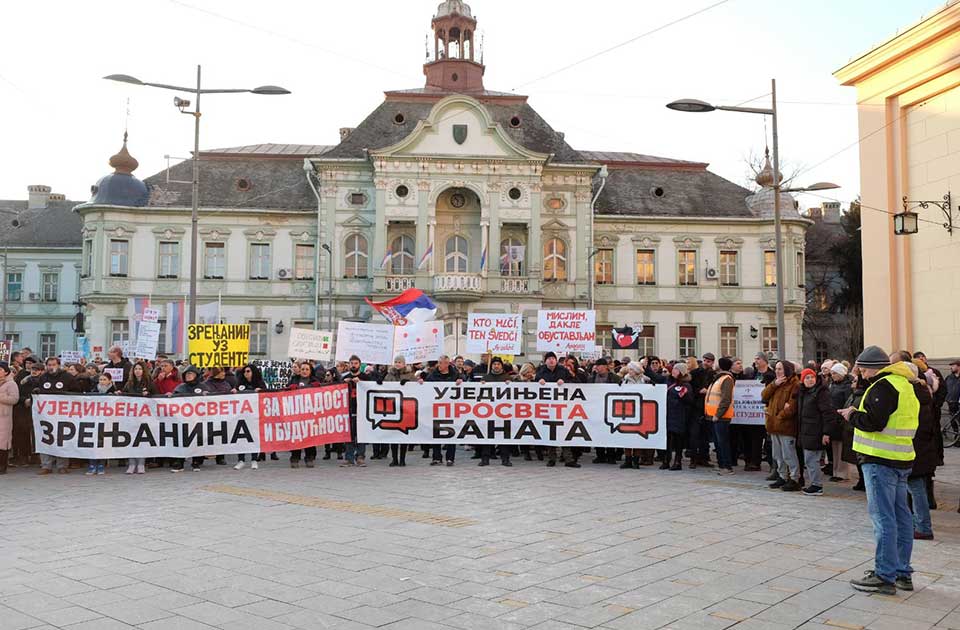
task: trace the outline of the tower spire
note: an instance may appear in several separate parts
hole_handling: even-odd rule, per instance
[[[475,38],[477,22],[469,5],[461,0],[446,0],[439,5],[431,25],[433,31],[435,47],[433,61],[429,61],[429,50],[427,56],[428,60],[423,67],[426,78],[426,87],[452,92],[470,93],[483,91],[483,75],[485,70],[481,54],[479,63],[476,59]]]

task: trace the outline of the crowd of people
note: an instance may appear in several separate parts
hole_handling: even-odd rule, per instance
[[[771,364],[765,354],[758,354],[751,366],[734,357],[717,357],[711,353],[669,362],[656,357],[581,360],[548,352],[541,363],[511,364],[496,356],[484,355],[479,364],[462,357],[441,357],[435,363],[408,365],[399,355],[392,366],[364,365],[358,357],[328,367],[313,361],[296,362],[286,389],[312,388],[338,382],[351,384],[351,412],[355,415],[356,382],[494,382],[666,384],[667,450],[594,448],[591,463],[629,469],[655,466],[668,471],[715,467],[719,475],[731,475],[742,460],[744,472],[761,471],[763,462],[769,463],[769,488],[812,496],[823,495],[826,479],[835,484],[850,480],[853,466],[859,472],[853,490],[865,491],[864,454],[855,450],[855,429],[848,410],[860,410],[871,381],[866,365],[833,360],[799,366],[785,360]],[[0,363],[0,475],[10,467],[34,466],[39,458],[41,475],[70,473],[71,461],[35,452],[31,404],[37,393],[136,396],[190,396],[264,391],[268,389],[258,366],[251,364],[235,370],[216,368],[200,370],[160,356],[156,361],[129,361],[118,347],[112,347],[106,361],[61,365],[59,357],[37,358],[28,347],[12,352],[10,363]],[[960,360],[953,363],[948,377],[928,365],[924,353],[899,352],[886,358],[918,400],[918,426],[912,439],[915,454],[906,483],[911,497],[915,539],[933,538],[929,509],[937,506],[932,489],[935,470],[944,463],[940,416],[945,401],[955,411],[960,395]],[[588,449],[541,446],[476,446],[471,457],[484,467],[497,457],[503,466],[512,466],[514,456],[578,469]],[[766,417],[765,425],[733,424],[735,383],[744,379],[762,382]],[[324,446],[323,459],[337,458],[342,466],[366,467],[366,445],[357,443],[354,417],[352,442]],[[389,466],[405,467],[409,446],[373,444],[371,460],[390,460]],[[420,446],[430,464],[453,466],[456,459],[456,444]],[[170,459],[123,461],[128,474],[144,474],[148,467],[168,466],[174,473],[184,470],[185,461]],[[289,453],[290,467],[315,467],[319,449],[313,447]],[[89,475],[105,475],[109,461],[83,462]],[[249,464],[254,469],[268,457],[279,460],[278,454],[252,453]],[[198,471],[206,458],[193,457],[190,468]],[[239,470],[248,464],[243,454],[233,466]],[[225,455],[214,457],[217,465],[227,465]]]

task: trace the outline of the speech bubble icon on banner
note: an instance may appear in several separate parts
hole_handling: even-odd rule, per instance
[[[641,394],[636,392],[616,392],[605,394],[605,423],[610,427],[611,433],[635,434],[647,439],[649,435],[657,432],[659,427],[657,402],[645,400]]]
[[[366,418],[371,424],[374,429],[397,431],[407,434],[418,427],[419,422],[418,413],[418,399],[404,397],[402,391],[367,391],[367,399]]]

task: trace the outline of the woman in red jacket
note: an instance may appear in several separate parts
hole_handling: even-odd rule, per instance
[[[155,378],[154,382],[159,394],[166,395],[171,394],[181,382],[180,376],[173,362],[169,360],[163,360],[160,364],[160,368]]]

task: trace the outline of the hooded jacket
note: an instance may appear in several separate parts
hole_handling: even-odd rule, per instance
[[[799,385],[799,378],[794,374],[787,378],[781,385],[777,385],[775,381],[767,385],[762,392],[762,399],[766,406],[766,429],[769,434],[773,434],[791,437],[796,437],[798,433],[797,410],[797,397]]]
[[[383,378],[383,382],[398,382],[404,384],[407,382],[416,380],[416,377],[413,371],[410,367],[405,365],[404,370],[399,370],[395,367],[391,366]]]
[[[685,435],[687,431],[688,419],[693,416],[696,403],[696,399],[691,390],[689,376],[684,374],[678,382],[672,379],[668,385],[666,402],[667,432]]]
[[[173,394],[176,395],[198,395],[204,391],[200,380],[200,373],[198,369],[192,366],[190,366],[183,371],[181,383],[174,389]],[[196,378],[191,382],[187,382],[187,373],[192,373]]]
[[[849,423],[853,428],[866,432],[879,432],[886,428],[889,419],[899,406],[900,395],[897,389],[884,378],[887,374],[896,374],[913,383],[919,382],[916,376],[906,362],[899,362],[881,369],[868,383],[869,395],[861,400],[865,411],[856,410],[850,415]],[[897,468],[912,468],[914,461],[895,461],[858,453],[861,463],[876,463]]]

